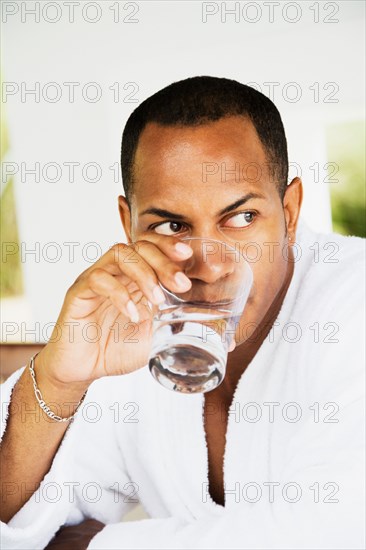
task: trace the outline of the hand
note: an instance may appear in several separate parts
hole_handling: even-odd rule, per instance
[[[158,281],[171,290],[177,292],[186,292],[191,286],[191,282],[181,270],[178,264],[187,260],[193,253],[191,248],[174,237],[157,235],[151,235],[151,240],[142,240],[135,243],[115,245],[94,264],[80,275],[67,292],[62,309],[49,342],[36,358],[36,368],[43,378],[53,384],[70,385],[88,385],[94,380],[103,376],[124,374],[137,370],[147,363],[152,337],[152,312],[147,303],[158,304],[164,299]],[[174,279],[178,272],[181,280]]]
[[[86,550],[91,540],[97,533],[103,529],[104,524],[94,519],[89,519],[78,525],[63,527],[62,526],[44,550],[71,550]]]

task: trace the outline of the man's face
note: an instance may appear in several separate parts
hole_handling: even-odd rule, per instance
[[[134,187],[131,202],[131,216],[125,224],[126,233],[130,240],[148,239],[152,234],[158,233],[163,240],[167,235],[188,236],[202,236],[230,243],[240,243],[240,249],[246,253],[253,272],[254,282],[241,324],[259,323],[283,286],[288,275],[288,242],[286,234],[286,222],[290,222],[293,215],[282,203],[276,186],[268,168],[268,160],[252,123],[240,117],[228,117],[199,127],[164,127],[154,123],[148,124],[140,137],[134,164]],[[172,214],[142,213],[153,208],[167,211]],[[250,336],[241,331],[239,342]],[[242,204],[232,205],[243,200]]]

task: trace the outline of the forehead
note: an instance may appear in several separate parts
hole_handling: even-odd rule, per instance
[[[178,199],[192,193],[192,190],[199,195],[214,191],[229,192],[227,181],[230,185],[239,186],[262,187],[268,185],[268,172],[267,159],[263,146],[251,121],[243,117],[233,116],[198,126],[164,126],[154,123],[149,123],[141,134],[134,161],[134,196],[138,203],[162,197]]]

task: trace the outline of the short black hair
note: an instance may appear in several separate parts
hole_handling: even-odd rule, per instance
[[[197,76],[175,82],[162,89],[145,100],[134,110],[128,119],[123,132],[121,152],[121,164],[123,184],[127,201],[130,206],[133,186],[133,166],[139,138],[146,125],[151,122],[157,123],[163,126],[198,126],[230,116],[243,116],[251,121],[265,150],[271,175],[273,176],[282,201],[286,189],[288,177],[288,157],[286,136],[279,111],[270,99],[255,89],[231,79],[208,76]]]

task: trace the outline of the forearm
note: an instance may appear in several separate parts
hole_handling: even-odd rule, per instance
[[[1,521],[8,522],[25,503],[37,489],[45,475],[50,469],[52,462],[70,422],[57,422],[48,417],[40,408],[34,393],[33,382],[27,367],[14,387],[9,407],[9,412],[6,430],[0,448],[0,463]],[[81,385],[62,385],[56,384],[46,377],[40,356],[36,356],[35,369],[38,386],[41,390],[43,398],[53,411],[61,417],[67,417],[73,414],[87,386]]]

